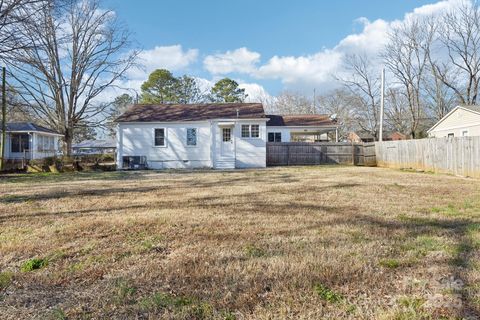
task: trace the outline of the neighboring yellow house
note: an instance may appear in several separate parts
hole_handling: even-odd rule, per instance
[[[429,137],[434,137],[438,138],[443,137],[451,137],[474,136],[480,136],[480,106],[457,106],[431,128],[428,132]]]

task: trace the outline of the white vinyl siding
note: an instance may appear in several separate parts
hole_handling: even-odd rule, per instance
[[[195,123],[197,147],[187,145],[187,129],[193,127],[192,124],[183,123],[120,123],[118,127],[117,140],[118,138],[117,159],[117,165],[122,156],[143,156],[147,158],[148,167],[152,169],[179,168],[211,167],[211,161],[210,144],[211,139],[210,130],[210,124],[206,121]],[[155,129],[164,129],[164,146],[155,146]]]
[[[458,108],[449,115],[440,121],[429,133],[430,136],[439,138],[444,137],[448,137],[449,133],[453,133],[455,137],[460,137],[464,136],[464,132],[467,131],[467,136],[480,136],[480,114],[472,111],[461,108]]]

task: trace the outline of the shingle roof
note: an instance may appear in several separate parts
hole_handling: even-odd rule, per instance
[[[7,123],[7,131],[10,132],[42,132],[46,133],[59,134],[57,131],[47,128],[41,126],[30,122],[16,122],[14,123]]]
[[[116,141],[112,139],[107,139],[109,140],[86,140],[75,144],[71,147],[76,148],[116,148]]]
[[[262,103],[211,103],[209,104],[158,104],[154,105],[142,104],[132,106],[123,114],[116,119],[117,122],[163,122],[186,121],[194,121],[216,119],[226,119],[241,118],[239,119],[266,118]]]
[[[333,126],[337,125],[336,120],[332,120],[328,115],[316,115],[310,114],[312,115],[266,115],[270,119],[267,123],[267,126]]]

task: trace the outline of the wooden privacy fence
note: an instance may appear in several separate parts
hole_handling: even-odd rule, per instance
[[[429,171],[439,173],[447,173],[464,176],[480,178],[480,137],[461,137],[457,138],[435,138],[415,140],[411,140],[380,142],[375,144],[377,162],[378,166],[403,169],[415,169]]]
[[[309,165],[330,164],[347,164],[375,166],[375,144],[328,143],[316,143],[294,142],[281,142],[277,143],[267,143],[267,166]]]

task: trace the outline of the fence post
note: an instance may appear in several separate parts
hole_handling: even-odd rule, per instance
[[[290,146],[291,145],[287,144],[287,166],[291,165],[290,164],[290,157],[289,159],[290,155]]]
[[[355,165],[355,147],[353,139],[352,142],[352,165]]]

